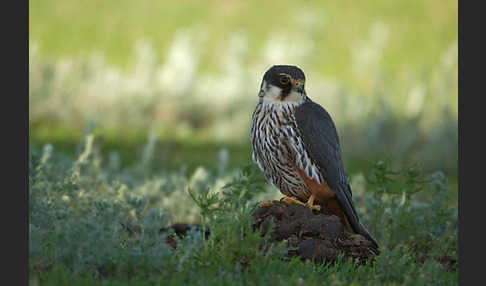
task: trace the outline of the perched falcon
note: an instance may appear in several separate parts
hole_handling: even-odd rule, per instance
[[[347,176],[344,169],[338,135],[334,124],[328,112],[318,104],[313,102],[305,93],[305,76],[302,70],[296,66],[280,65],[275,65],[265,73],[261,84],[258,103],[252,117],[251,139],[252,145],[252,158],[258,165],[267,179],[286,196],[283,200],[287,203],[293,203],[304,204],[313,209],[320,210],[321,205],[324,213],[329,215],[333,214],[340,218],[346,230],[362,235],[371,241],[377,249],[377,243],[359,219],[352,201],[352,194]]]

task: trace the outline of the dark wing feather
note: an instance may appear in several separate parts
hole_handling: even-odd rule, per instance
[[[351,226],[356,233],[361,234],[372,241],[377,248],[377,243],[366,229],[360,222],[356,211],[352,201],[352,193],[349,184],[348,178],[345,172],[341,156],[341,150],[338,135],[334,124],[329,114],[324,108],[308,99],[307,101],[296,108],[295,113],[296,123],[305,146],[310,156],[318,166],[324,178],[329,186],[336,194],[336,196],[344,211]]]

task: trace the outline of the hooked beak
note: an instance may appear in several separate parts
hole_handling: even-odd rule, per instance
[[[293,89],[300,93],[305,94],[304,86],[304,82],[302,81],[292,81],[292,83]]]

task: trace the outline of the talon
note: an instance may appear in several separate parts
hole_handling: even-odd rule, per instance
[[[321,210],[321,206],[319,205],[314,205],[314,201],[315,197],[314,195],[311,195],[308,200],[306,204],[304,204],[312,210],[320,211]]]
[[[303,205],[310,208],[312,210],[320,211],[321,210],[321,206],[319,205],[314,205],[314,201],[315,197],[314,195],[311,195],[306,203],[304,203],[295,197],[287,196],[282,199],[283,202],[289,205],[294,204],[298,204]]]
[[[283,202],[289,205],[293,204],[297,204],[304,205],[306,204],[302,202],[295,197],[287,196],[282,199]]]
[[[321,210],[321,206],[317,205],[311,205],[313,206],[306,204],[306,206],[310,208],[312,210],[320,211]]]

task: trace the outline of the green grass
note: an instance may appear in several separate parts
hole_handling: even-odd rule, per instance
[[[39,1],[30,1],[29,121],[31,142],[40,145],[51,142],[59,148],[76,145],[93,126],[104,147],[121,151],[123,162],[131,162],[141,145],[153,134],[165,145],[175,145],[174,155],[162,160],[171,167],[187,164],[193,169],[200,165],[209,166],[213,155],[222,147],[228,148],[232,156],[231,166],[235,167],[249,159],[249,134],[251,115],[257,100],[257,92],[264,72],[271,64],[288,63],[302,67],[307,76],[306,89],[310,97],[329,111],[338,128],[346,164],[353,171],[365,168],[372,161],[389,157],[398,166],[412,162],[420,162],[426,171],[443,170],[454,183],[457,172],[457,3],[450,1],[368,1],[352,2],[308,1],[204,1],[108,1],[83,3],[53,0]]]
[[[201,166],[211,171],[215,171],[221,168],[219,160],[214,159],[228,154],[228,160],[225,164],[225,168],[235,169],[251,162],[251,146],[248,137],[241,140],[225,140],[209,139],[202,135],[191,133],[185,137],[175,138],[162,132],[154,132],[147,135],[146,130],[135,130],[121,133],[116,130],[103,129],[102,127],[90,127],[83,131],[74,130],[69,126],[57,125],[53,128],[42,124],[31,126],[30,137],[30,145],[40,148],[46,144],[52,144],[59,153],[70,154],[79,151],[82,146],[80,142],[86,132],[92,132],[96,134],[99,147],[101,153],[119,158],[121,168],[135,164],[143,155],[146,143],[153,141],[154,149],[150,163],[152,171],[169,170],[184,170],[189,173],[194,171]],[[417,163],[426,172],[431,172],[439,170],[445,173],[452,201],[457,202],[458,187],[457,182],[457,122],[452,119],[442,122],[441,126],[431,132],[417,133],[417,120],[403,120],[396,118],[386,118],[370,122],[363,130],[361,126],[348,125],[340,133],[340,139],[343,150],[343,158],[347,172],[369,175],[371,171],[370,166],[376,161],[387,159],[391,160],[393,166],[398,168],[402,166]],[[108,161],[106,157],[101,163],[107,165]]]
[[[88,1],[30,0],[29,5],[29,133],[30,137],[29,186],[29,266],[32,285],[182,285],[322,285],[457,285],[457,272],[448,270],[433,258],[445,253],[457,259],[457,164],[458,124],[457,1],[256,1]],[[283,63],[299,65],[306,73],[308,95],[328,110],[335,121],[340,137],[346,169],[351,178],[354,199],[361,217],[384,248],[374,265],[356,267],[349,261],[332,266],[315,265],[297,260],[286,262],[280,260],[284,245],[276,245],[269,254],[256,251],[265,239],[249,231],[250,213],[256,202],[280,197],[278,191],[263,182],[263,176],[250,162],[249,128],[262,75],[270,65]],[[166,246],[158,228],[180,221],[202,223],[211,228],[213,236],[206,240],[194,233],[178,242],[185,246],[175,251]],[[240,261],[252,261],[244,270]],[[122,225],[134,230],[130,235]],[[232,189],[222,187],[233,182]],[[415,261],[426,257],[424,264]]]
[[[437,52],[457,40],[457,3],[453,1],[371,1],[347,2],[307,1],[303,3],[294,1],[233,1],[223,3],[219,1],[140,1],[136,5],[131,1],[110,1],[82,3],[70,1],[48,0],[44,1],[30,0],[29,38],[40,43],[41,50],[54,57],[77,55],[83,56],[92,51],[101,50],[111,64],[127,65],[136,43],[139,39],[147,39],[154,45],[162,61],[178,29],[196,26],[201,27],[208,38],[199,48],[204,57],[203,67],[213,69],[220,56],[218,46],[225,45],[234,32],[240,32],[247,36],[249,54],[243,59],[247,63],[258,60],[258,54],[264,47],[266,40],[278,34],[284,34],[290,39],[313,38],[317,51],[308,61],[316,63],[322,73],[331,74],[341,79],[349,79],[348,84],[356,84],[356,79],[349,78],[349,67],[353,62],[351,47],[370,37],[370,28],[380,22],[386,26],[388,39],[383,56],[383,66],[394,73],[409,68],[414,69],[437,63],[440,56]]]
[[[280,196],[276,190],[265,183],[258,168],[253,164],[236,169],[211,170],[199,168],[189,173],[179,170],[165,169],[154,171],[147,159],[153,157],[154,148],[148,143],[136,162],[124,168],[116,163],[116,159],[101,151],[95,137],[88,135],[82,143],[76,157],[60,153],[50,145],[40,150],[31,145],[29,165],[29,264],[31,285],[152,285],[156,284],[185,285],[254,285],[269,284],[292,285],[303,283],[314,285],[328,284],[335,285],[457,285],[457,271],[450,271],[434,258],[445,253],[457,260],[457,203],[451,205],[445,177],[442,172],[424,173],[416,166],[403,166],[397,169],[391,168],[389,161],[381,161],[369,166],[371,171],[369,175],[350,173],[354,200],[361,218],[380,243],[382,252],[373,265],[357,266],[351,261],[342,261],[333,266],[312,264],[295,259],[289,262],[281,260],[286,248],[284,243],[274,245],[268,252],[261,252],[259,245],[266,243],[267,238],[251,231],[251,212],[259,201]],[[206,240],[196,231],[177,241],[179,246],[175,252],[164,243],[166,234],[158,232],[160,228],[180,221],[185,222],[198,222],[212,231]],[[417,262],[423,255],[427,258],[424,263]],[[226,165],[220,157],[219,164]]]

